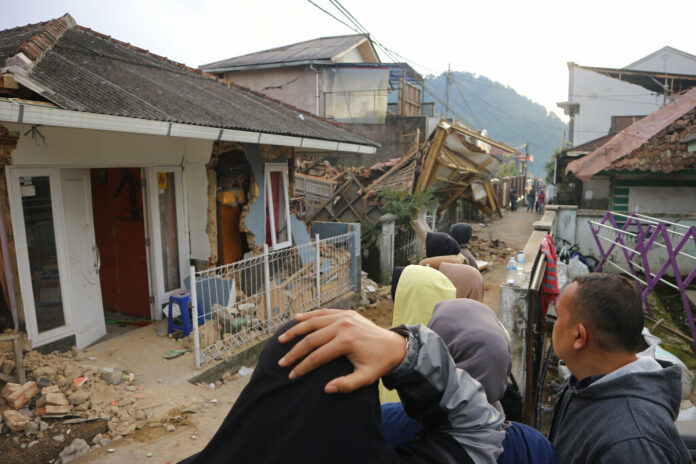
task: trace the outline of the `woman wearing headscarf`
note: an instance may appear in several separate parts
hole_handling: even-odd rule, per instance
[[[425,326],[431,318],[435,305],[442,301],[456,298],[456,288],[446,276],[433,268],[417,265],[409,265],[404,268],[399,275],[395,269],[393,276],[398,278],[398,282],[393,300],[394,304],[392,326],[421,324]],[[380,398],[381,402],[399,401],[399,397],[396,391],[391,391],[380,384]]]
[[[431,319],[435,305],[442,301],[456,298],[456,288],[444,274],[432,268],[416,265],[409,265],[404,268],[399,277],[394,298],[394,306],[392,326],[420,324],[426,325]]]
[[[467,264],[479,270],[475,258],[467,246],[473,233],[473,230],[471,225],[467,223],[458,223],[451,226],[450,232],[452,237],[457,241],[460,247],[460,252],[465,258]]]
[[[445,275],[452,282],[456,289],[456,298],[467,298],[483,302],[484,290],[484,280],[479,271],[473,267],[463,264],[442,263],[438,270]]]
[[[426,257],[418,264],[438,269],[442,262],[447,262],[457,264],[465,263],[465,258],[460,253],[460,248],[456,241],[446,233],[438,232],[428,232],[426,235],[426,241],[425,245]]]
[[[482,387],[466,373],[457,370],[442,340],[424,326],[404,327],[391,331],[378,327],[353,311],[321,310],[302,314],[279,330],[266,346],[250,380],[216,434],[201,452],[186,459],[181,463],[291,463],[493,463],[502,449],[502,415],[487,404]],[[381,376],[389,386],[400,391],[408,411],[426,424],[418,438],[395,446],[389,445],[380,429],[380,414],[375,379]],[[326,350],[332,352],[313,364],[309,359]],[[350,377],[355,381],[350,388],[339,382]],[[311,344],[310,337],[321,342]]]
[[[454,300],[441,302],[435,307],[433,315],[428,327],[441,337],[448,349],[457,367],[467,372],[482,384],[489,403],[502,412],[500,401],[504,396],[511,367],[511,352],[509,339],[492,310],[481,303],[470,299],[460,298]],[[498,464],[527,463],[558,463],[553,448],[546,438],[538,431],[522,424],[510,423],[506,431],[506,437],[503,443],[504,452],[498,459]],[[382,429],[389,442],[396,445],[411,438],[420,430],[421,424],[409,417],[401,404],[395,403],[387,403],[382,406]]]

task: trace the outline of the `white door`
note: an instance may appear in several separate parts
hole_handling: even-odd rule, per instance
[[[97,257],[93,248],[95,244],[92,217],[90,176],[88,170],[63,170],[43,168],[7,168],[8,189],[17,257],[20,284],[28,334],[35,347],[73,335],[76,337],[76,344],[80,349],[106,334],[101,299],[101,293],[97,270]]]
[[[61,178],[64,215],[65,219],[64,224],[66,235],[71,289],[73,320],[78,349],[89,345],[106,334],[105,320],[103,310],[99,277],[99,257],[94,232],[90,171],[86,169],[61,169]]]
[[[147,204],[150,239],[151,280],[154,299],[153,318],[160,320],[162,316],[161,309],[168,301],[170,295],[184,287],[184,281],[188,275],[188,243],[181,171],[179,167],[154,167],[146,169]]]

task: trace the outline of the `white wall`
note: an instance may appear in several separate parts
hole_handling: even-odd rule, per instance
[[[205,140],[80,129],[40,126],[38,129],[45,139],[45,143],[40,140],[33,140],[31,134],[24,135],[32,126],[24,124],[4,124],[9,130],[21,133],[16,150],[12,154],[13,166],[22,167],[108,168],[119,167],[183,166],[182,181],[186,200],[185,209],[188,214],[191,259],[208,260],[210,255],[209,243],[205,229],[207,221],[207,179],[205,165],[210,158],[213,142]]]
[[[571,65],[569,72],[569,103],[580,103],[579,113],[574,117],[574,127],[572,143],[576,146],[607,134],[611,125],[611,116],[617,115],[630,116],[647,115],[661,107],[663,103],[663,96],[655,94],[644,88]],[[665,48],[627,66],[626,69],[683,74],[696,74],[696,60],[687,54]]]
[[[579,245],[581,254],[591,255],[599,259],[600,253],[589,227],[589,221],[601,222],[602,218],[606,211],[596,210],[577,210],[576,234],[575,243]],[[652,246],[648,254],[648,260],[653,274],[667,261],[667,254],[664,248]],[[647,211],[643,214],[687,226],[696,225],[696,216],[692,214],[685,216],[662,214]],[[680,271],[687,274],[696,264],[696,260],[685,256],[679,256],[677,260]],[[627,270],[626,260],[622,248],[617,246],[610,256],[610,260]],[[681,250],[685,253],[696,257],[696,244],[690,239]],[[603,271],[614,273],[618,272],[614,266],[607,264],[603,266]],[[682,237],[670,233],[670,240],[674,247]],[[605,251],[612,244],[608,241],[600,240]],[[684,229],[672,226],[669,230],[683,233]],[[604,232],[603,235],[613,239],[616,236]],[[674,273],[670,266],[667,274],[673,277]],[[636,261],[642,266],[638,257]]]
[[[659,211],[663,213],[696,213],[696,203],[693,202],[696,197],[696,179],[693,187],[641,187],[631,186],[629,189],[629,211],[634,211],[636,207],[641,211]]]
[[[625,67],[628,69],[657,72],[664,72],[674,74],[696,74],[696,60],[687,54],[683,54],[676,51],[666,49],[662,49],[649,55],[638,61]]]
[[[611,116],[622,115],[627,116],[636,115],[648,115],[661,107],[663,96],[654,94],[642,87],[614,79],[595,72],[574,67],[570,69],[571,77],[571,84],[569,90],[569,102],[579,104],[579,112],[574,116],[573,145],[576,146],[608,134],[611,124]]]

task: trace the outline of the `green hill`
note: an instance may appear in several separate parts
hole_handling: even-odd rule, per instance
[[[545,107],[519,94],[512,88],[484,77],[465,72],[453,72],[449,95],[450,116],[462,120],[475,129],[486,129],[489,137],[515,147],[529,143],[529,153],[534,156],[534,162],[528,165],[532,172],[540,177],[544,178],[544,164],[551,159],[554,150],[560,146],[563,131],[567,131],[567,124],[553,113],[547,111]],[[426,85],[440,98],[444,101],[446,82],[446,72],[438,76],[426,76]],[[435,115],[444,114],[444,106],[435,100]],[[432,97],[426,93],[425,97],[426,101]]]

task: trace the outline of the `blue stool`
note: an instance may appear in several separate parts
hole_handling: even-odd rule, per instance
[[[169,300],[167,313],[168,321],[168,334],[173,332],[175,330],[181,330],[184,337],[188,336],[192,330],[192,326],[190,320],[188,308],[191,300],[190,292],[182,291],[171,295]],[[182,322],[181,326],[174,323],[174,317],[172,316],[173,310],[172,311],[173,305],[177,305],[180,310],[180,315]],[[204,318],[199,316],[199,327],[204,322]]]

